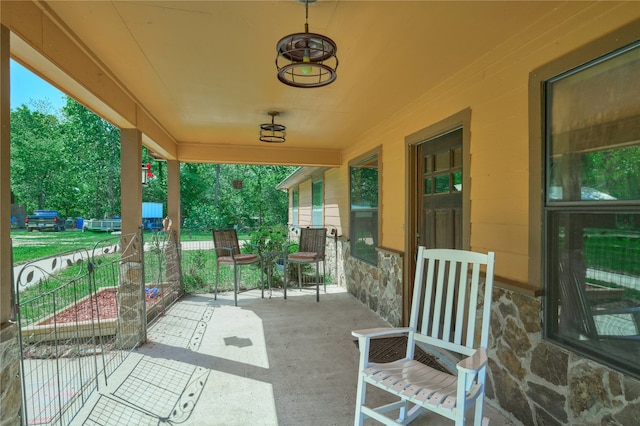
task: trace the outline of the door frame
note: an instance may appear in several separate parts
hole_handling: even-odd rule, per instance
[[[470,131],[471,109],[467,108],[434,124],[420,130],[405,137],[406,152],[405,159],[406,163],[405,184],[407,207],[405,211],[405,250],[403,270],[402,322],[404,326],[408,325],[411,306],[410,306],[416,262],[415,257],[418,245],[417,238],[418,217],[422,199],[417,193],[418,183],[418,145],[429,140],[461,127],[462,131],[463,182],[462,189],[462,244],[464,249],[470,248],[470,165]]]

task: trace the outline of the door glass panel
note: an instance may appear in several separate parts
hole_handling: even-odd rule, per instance
[[[424,163],[425,173],[429,173],[433,172],[431,164],[432,162],[432,156],[428,156],[424,158]]]
[[[424,193],[427,194],[431,194],[432,192],[432,180],[431,178],[427,178],[426,180],[425,178],[425,186]]]
[[[453,167],[462,167],[462,151],[461,147],[457,147],[452,149],[453,159]]]
[[[463,191],[462,190],[462,172],[456,172],[452,174],[453,180],[453,192]]]
[[[436,185],[435,192],[438,193],[448,193],[449,191],[449,176],[448,174],[446,175],[436,176],[435,179],[435,187]]]
[[[439,171],[446,170],[450,168],[449,153],[449,151],[446,151],[438,153],[435,156],[435,166],[434,171]]]

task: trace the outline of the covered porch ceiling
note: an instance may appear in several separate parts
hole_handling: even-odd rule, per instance
[[[143,133],[143,143],[161,158],[190,162],[276,164],[329,167],[342,165],[342,151],[388,125],[385,121],[410,109],[412,102],[429,96],[431,90],[466,70],[472,69],[492,50],[531,43],[531,32],[561,8],[578,7],[567,3],[510,1],[340,1],[320,0],[309,5],[309,30],[332,38],[338,45],[337,81],[326,87],[307,89],[289,87],[276,80],[276,41],[288,34],[304,31],[305,5],[297,0],[267,1],[42,1],[2,2],[2,22],[12,31],[11,48],[13,58],[119,127],[138,127]],[[259,124],[271,121],[267,111],[280,111],[275,121],[288,127],[285,144],[268,144],[258,141]]]

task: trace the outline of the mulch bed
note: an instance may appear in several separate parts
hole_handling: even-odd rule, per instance
[[[404,335],[397,337],[393,337],[372,339],[370,344],[369,361],[377,363],[385,363],[394,361],[406,357],[407,339]],[[446,373],[451,373],[446,369],[437,362],[435,357],[427,353],[416,345],[414,355],[414,359],[430,367]],[[358,346],[358,339],[353,342]]]
[[[89,321],[93,319],[97,320],[99,311],[99,316],[100,320],[117,319],[117,298],[116,289],[109,289],[100,291],[90,299],[88,298],[77,304],[67,308],[55,315],[55,322],[58,323],[72,323],[78,321]],[[151,298],[147,293],[146,298],[146,305],[147,309],[158,301],[159,297]],[[54,323],[53,317],[45,321],[40,322],[36,325],[46,325]]]

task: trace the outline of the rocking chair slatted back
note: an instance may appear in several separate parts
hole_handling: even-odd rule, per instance
[[[489,330],[490,304],[483,304],[481,312],[477,312],[478,303],[486,298],[491,299],[493,263],[487,266],[488,287],[485,282],[484,291],[480,288],[480,280],[481,266],[486,264],[488,255],[458,250],[433,249],[428,251],[428,258],[418,262],[410,321],[410,327],[419,331],[414,338],[418,341],[428,343],[434,339],[438,340],[439,345],[446,345],[448,349],[468,356],[478,346],[486,347],[488,343]],[[476,321],[485,319],[477,330]]]

